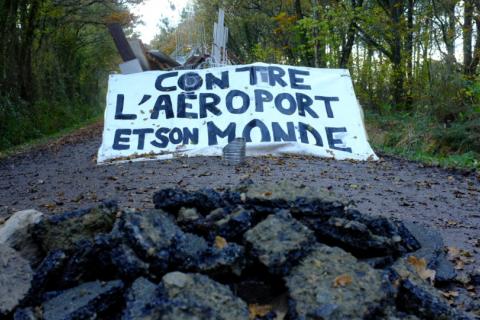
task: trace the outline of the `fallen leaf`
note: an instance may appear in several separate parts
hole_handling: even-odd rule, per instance
[[[347,285],[351,284],[353,280],[351,276],[348,274],[343,274],[339,276],[337,276],[334,280],[333,287],[337,288],[338,287],[344,287]]]
[[[459,255],[460,254],[460,250],[458,248],[454,247],[447,247],[448,253],[451,257],[455,257]]]
[[[463,261],[461,260],[457,260],[454,267],[457,270],[463,270],[465,265]]]
[[[459,293],[456,291],[440,291],[443,296],[448,299],[452,299],[459,296]]]
[[[203,172],[205,173],[201,173],[197,176],[199,177],[210,176],[213,174],[210,172]]]
[[[428,280],[431,284],[433,284],[435,277],[436,272],[433,270],[427,268],[427,263],[425,259],[423,258],[420,259],[414,256],[409,256],[407,260],[409,264],[413,266],[418,275],[424,280]]]
[[[476,290],[474,285],[470,285],[466,287],[467,290],[473,292],[477,291]]]
[[[217,236],[215,238],[215,247],[219,249],[222,249],[228,245],[227,241],[223,237]]]
[[[46,203],[48,204],[44,204],[40,206],[43,207],[51,211],[52,211],[58,206],[54,203]]]
[[[458,225],[458,222],[452,220],[448,220],[450,221],[447,221],[447,225],[450,226],[454,226]]]
[[[271,310],[272,312],[272,306],[270,305],[264,305],[252,304],[250,305],[249,306],[249,319],[253,320],[257,318],[258,317],[263,317],[267,315]]]

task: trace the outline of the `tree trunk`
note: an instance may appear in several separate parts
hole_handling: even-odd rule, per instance
[[[447,50],[447,63],[453,68],[454,63],[456,62],[455,55],[455,37],[456,33],[455,22],[456,24],[455,9],[456,5],[455,1],[451,0],[447,2],[447,12],[448,24],[446,32],[445,43]]]
[[[476,76],[478,74],[477,71],[478,66],[480,62],[480,16],[476,16],[475,18],[476,26],[476,38],[472,61],[470,67],[470,71],[472,76]],[[477,8],[477,10],[480,10],[480,8]]]
[[[407,65],[407,74],[409,82],[411,82],[413,77],[413,43],[414,33],[413,28],[414,6],[414,0],[408,0],[407,17],[407,33],[405,49],[406,53]]]
[[[393,101],[395,105],[403,106],[405,101],[404,98],[404,72],[402,54],[402,36],[401,27],[403,12],[403,0],[392,0],[393,3],[390,7],[391,18],[393,27],[392,34],[392,40],[390,44],[391,52],[392,55],[391,60],[393,65],[393,69],[391,85],[392,85],[391,91],[393,96]]]
[[[471,67],[472,63],[472,34],[473,8],[473,0],[464,0],[464,12],[463,35],[463,53],[464,75],[471,76],[473,71]]]
[[[319,66],[319,52],[320,50],[319,45],[318,32],[318,28],[319,27],[315,26],[313,31],[314,43],[314,67],[318,68]],[[319,20],[318,7],[318,0],[312,0],[313,19],[317,21]]]
[[[34,42],[36,23],[37,15],[40,5],[39,0],[33,0],[29,5],[24,7],[25,12],[23,12],[24,17],[22,29],[24,30],[22,37],[23,38],[20,46],[19,55],[20,69],[21,71],[20,76],[20,93],[22,97],[28,101],[32,101],[34,95],[32,83],[33,78],[32,65],[32,53]]]
[[[8,0],[4,3],[3,8],[1,24],[2,29],[0,30],[2,43],[0,51],[1,52],[0,59],[1,81],[6,88],[5,89],[10,91],[16,88],[16,84],[18,81],[18,68],[17,52],[18,48],[17,27],[19,0]]]
[[[352,50],[354,43],[356,34],[356,30],[355,26],[357,22],[356,16],[354,16],[351,21],[347,33],[347,38],[341,52],[339,62],[339,68],[346,68],[351,55]],[[361,8],[363,4],[363,0],[351,0],[351,4],[354,11],[355,11],[359,8]]]
[[[413,28],[414,6],[414,0],[408,0],[407,7],[407,33],[405,47],[405,51],[406,67],[407,81],[406,104],[409,108],[412,104],[412,97],[413,75],[413,62],[414,58],[413,55],[413,44],[414,32]]]

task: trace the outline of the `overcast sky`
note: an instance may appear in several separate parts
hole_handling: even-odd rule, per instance
[[[179,22],[180,14],[185,7],[190,3],[190,0],[145,0],[143,4],[133,7],[132,11],[144,21],[145,25],[140,25],[135,29],[140,35],[143,42],[147,44],[150,42],[158,31],[157,25],[162,19],[166,17],[171,21],[172,25],[175,25]],[[172,10],[171,3],[175,5],[175,10]]]

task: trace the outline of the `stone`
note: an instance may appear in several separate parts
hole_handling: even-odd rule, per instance
[[[34,210],[25,210],[14,213],[3,225],[0,225],[0,244],[4,244],[9,246],[16,250],[33,265],[37,264],[44,258],[38,245],[34,240],[32,236],[33,226],[40,222],[43,216],[41,212]]]
[[[475,268],[470,274],[470,278],[473,285],[475,285],[480,286],[480,268]]]
[[[245,233],[244,238],[250,255],[256,258],[274,274],[286,274],[294,264],[295,265],[303,256],[305,256],[316,243],[314,233],[308,228],[296,220],[295,221],[286,209],[276,214],[270,215],[267,218]]]
[[[319,241],[331,245],[335,245],[355,254],[355,256],[364,258],[391,255],[395,253],[396,242],[389,238],[373,234],[366,225],[360,222],[336,217],[331,217],[325,221],[313,219],[300,219],[315,232]]]
[[[397,299],[399,302],[397,308],[401,310],[412,314],[422,319],[457,320],[461,320],[474,319],[451,307],[444,298],[442,298],[438,292],[424,283],[408,278],[403,280],[400,287]]]
[[[124,212],[120,218],[114,231],[116,238],[123,238],[126,245],[130,246],[138,257],[150,265],[149,271],[155,275],[162,276],[170,267],[179,270],[191,272],[201,272],[211,275],[219,275],[233,272],[237,274],[242,271],[244,259],[244,248],[234,243],[229,244],[221,250],[211,245],[202,237],[189,233],[184,232],[178,227],[170,216],[160,209],[146,212]]]
[[[420,249],[410,254],[418,258],[424,258],[427,262],[428,268],[436,271],[435,280],[438,283],[453,281],[457,275],[453,264],[447,259],[444,242],[442,236],[436,231],[431,228],[424,227],[418,224],[412,223],[405,223],[405,225],[408,229],[420,243],[421,247]]]
[[[364,214],[328,193],[304,187],[295,187],[287,182],[276,186],[248,185],[236,190],[219,193],[211,190],[193,191],[170,189],[156,193],[156,209],[143,212],[131,210],[119,212],[114,204],[44,218],[33,226],[33,237],[38,240],[44,258],[24,282],[26,288],[6,310],[1,300],[11,299],[12,281],[2,273],[7,268],[7,275],[23,274],[19,268],[12,269],[10,260],[4,265],[0,262],[0,318],[29,319],[211,319],[273,319],[277,318],[300,319],[420,319],[439,318],[466,319],[467,315],[455,310],[430,283],[435,271],[440,274],[445,255],[442,241],[434,234],[430,240],[428,231],[412,229],[396,220]],[[443,292],[464,310],[475,312],[478,308],[477,300],[469,297],[473,288],[470,283],[456,295],[451,292]],[[8,258],[13,249],[0,247],[0,260]],[[15,289],[22,288],[22,282],[15,281]],[[250,316],[246,302],[250,305]]]
[[[323,189],[313,188],[305,186],[298,186],[288,181],[282,181],[272,184],[251,184],[245,187],[242,187],[239,191],[243,193],[243,200],[242,202],[245,206],[254,208],[257,211],[268,213],[273,213],[279,209],[291,209],[292,213],[301,212],[304,214],[321,212],[330,215],[341,214],[344,210],[346,201],[337,197]]]
[[[17,309],[14,314],[13,319],[14,320],[35,320],[39,319],[32,308],[27,308],[23,309]]]
[[[99,259],[101,253],[99,251],[93,242],[87,240],[83,240],[76,243],[75,250],[71,250],[72,252],[68,257],[62,270],[55,282],[56,286],[55,290],[70,288],[78,285],[84,282],[91,281],[99,279],[103,280],[106,276],[106,271],[104,266],[104,262]]]
[[[277,278],[272,278],[267,275],[259,274],[254,276],[246,277],[242,276],[241,280],[237,282],[232,284],[235,294],[249,304],[267,305],[271,304],[274,299],[279,296],[279,292],[283,292],[285,290],[283,287],[283,281]]]
[[[173,250],[172,259],[172,265],[175,265],[177,269],[180,269],[186,271],[195,271],[195,270],[206,254],[209,249],[209,246],[207,242],[204,238],[188,233],[184,233],[180,232],[175,236],[173,245],[175,249]]]
[[[367,215],[354,208],[348,208],[345,212],[346,219],[358,221],[366,225],[373,234],[391,239],[392,243],[396,246],[392,249],[398,254],[403,254],[407,252],[411,252],[420,249],[420,244],[414,236],[408,229],[403,222],[377,215]]]
[[[204,213],[208,212],[217,208],[225,206],[227,204],[219,193],[213,190],[209,189],[191,192],[182,189],[174,188],[167,189],[164,189],[154,194],[153,201],[156,209],[161,209],[176,215],[182,207],[189,208],[196,208],[199,212]]]
[[[6,206],[0,205],[0,225],[1,225],[6,221],[7,221],[10,216],[14,213],[12,208],[8,206]]]
[[[224,208],[218,208],[210,212],[205,216],[198,214],[198,210],[194,208],[184,209],[186,208],[181,208],[176,219],[177,222],[182,229],[187,232],[191,232],[205,237],[208,239],[212,239],[216,236],[220,236],[230,241],[241,241],[244,233],[255,224],[256,216],[252,210],[245,209],[241,205]]]
[[[66,263],[68,258],[64,251],[58,250],[54,250],[49,253],[39,265],[36,269],[33,275],[32,285],[27,298],[26,302],[30,304],[35,304],[39,301],[41,296],[45,291],[50,290],[55,290],[58,280],[59,275],[62,274],[63,269]]]
[[[273,213],[281,208],[289,209],[293,216],[314,231],[319,241],[331,245],[341,247],[348,251],[353,252],[360,258],[368,258],[389,255],[399,256],[407,252],[417,250],[420,246],[416,240],[402,224],[383,217],[366,215],[351,207],[350,203],[324,190],[301,186],[296,186],[289,182],[285,181],[271,185],[249,185],[243,189],[244,200],[242,204],[245,208],[265,213]]]
[[[179,212],[177,218],[177,222],[180,223],[187,224],[192,223],[198,220],[202,217],[195,208],[186,208],[182,207]]]
[[[115,202],[107,202],[99,206],[57,215],[53,215],[43,220],[34,227],[34,236],[40,243],[43,250],[47,253],[52,250],[61,250],[66,251],[73,250],[77,242],[88,240],[93,241],[95,236],[100,233],[107,233],[111,231],[118,209]]]
[[[31,283],[33,276],[33,272],[28,261],[23,258],[18,252],[6,245],[0,244],[0,316],[8,314],[14,310],[27,295],[31,287]]]
[[[113,247],[110,252],[109,259],[110,259],[116,276],[121,278],[130,280],[140,276],[148,275],[150,266],[148,263],[140,259],[132,249],[124,244],[121,244],[116,247]]]
[[[302,260],[301,264],[295,267],[285,279],[289,294],[289,314],[294,319],[362,319],[380,315],[390,297],[391,291],[387,282],[380,272],[372,268],[367,264],[359,261],[352,255],[339,248],[319,245],[316,250]]]
[[[132,281],[141,276],[145,276],[149,274],[149,264],[138,257],[133,249],[109,235],[100,234],[92,241],[84,240],[76,243],[75,247],[67,254],[60,250],[52,251],[42,263],[38,269],[36,274],[40,272],[42,281],[35,281],[35,283],[45,283],[41,285],[49,290],[61,290],[73,287],[85,282],[100,280],[108,281],[114,279],[122,279],[128,281]]]
[[[122,299],[123,282],[119,280],[103,283],[99,281],[85,283],[77,287],[66,290],[60,293],[51,299],[42,304],[44,320],[64,320],[75,319],[114,318],[107,315],[110,309],[120,303]]]
[[[397,257],[407,252],[418,249],[420,246],[415,239],[401,223],[396,223],[383,217],[373,216],[366,216],[355,209],[348,209],[342,214],[336,213],[336,216],[329,217],[321,212],[317,214],[311,213],[306,214],[298,213],[296,217],[315,232],[318,240],[323,243],[334,246],[338,246],[352,253],[359,258],[368,258],[386,256],[393,256]]]
[[[164,301],[163,306],[171,306],[168,308],[163,307],[170,315],[165,319],[174,319],[173,314],[189,313],[188,319],[203,319],[248,319],[249,315],[246,303],[234,295],[228,287],[217,282],[201,274],[189,274],[178,272],[171,272],[164,276],[159,286],[162,298]]]
[[[145,319],[144,317],[148,314],[149,310],[149,306],[155,303],[156,297],[157,285],[142,277],[140,277],[134,281],[131,287],[128,291],[126,295],[126,306],[123,312],[122,320],[130,320]]]
[[[173,320],[208,320],[212,319],[219,320],[226,320],[228,319],[219,317],[213,309],[191,300],[185,300],[177,299],[175,300],[158,300],[152,305],[148,305],[145,309],[144,315],[142,319],[150,319]]]
[[[368,264],[372,267],[376,269],[382,269],[387,267],[393,264],[395,260],[395,258],[391,256],[383,256],[379,257],[375,257],[362,259],[360,261],[364,262]]]
[[[216,234],[220,235],[226,239],[231,241],[241,239],[244,233],[253,226],[254,222],[254,211],[245,209],[241,206],[237,206],[233,211],[227,214],[223,217],[214,222],[213,226]]]
[[[211,275],[217,275],[234,274],[239,275],[243,269],[245,262],[245,251],[243,247],[234,243],[228,243],[224,248],[217,248],[213,245],[209,245],[206,240],[201,237],[188,233],[183,233],[176,236],[174,241],[170,265],[178,270],[189,272],[199,272]]]
[[[408,257],[403,257],[397,261],[389,269],[390,276],[390,281],[396,285],[397,289],[396,297],[397,307],[399,311],[414,315],[422,319],[469,319],[469,317],[449,305],[446,299],[426,280],[422,279],[415,266],[410,263]]]
[[[239,276],[242,272],[246,263],[245,251],[244,247],[234,243],[227,243],[227,245],[222,248],[210,247],[200,261],[194,270],[197,272],[201,272],[213,276],[232,275]]]
[[[150,263],[157,273],[162,273],[167,270],[173,250],[172,246],[175,238],[183,233],[183,232],[165,212],[161,210],[151,210],[146,212],[130,211],[123,212],[121,216],[121,225],[119,228],[122,232],[125,241],[135,252],[141,259]]]

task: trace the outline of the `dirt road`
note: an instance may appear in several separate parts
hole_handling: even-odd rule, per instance
[[[286,179],[296,184],[313,185],[328,189],[340,196],[353,200],[361,211],[395,217],[431,226],[441,231],[447,245],[469,250],[480,262],[480,181],[477,175],[444,170],[439,168],[425,167],[421,164],[387,157],[378,162],[364,162],[358,163],[305,157],[269,158],[249,158],[247,164],[239,168],[223,166],[219,158],[198,158],[128,163],[116,165],[96,166],[94,159],[100,143],[101,127],[96,125],[55,142],[44,148],[40,148],[27,153],[0,160],[0,207],[16,210],[35,208],[44,212],[58,212],[85,207],[106,199],[117,199],[123,207],[148,208],[153,206],[151,199],[154,191],[162,188],[179,186],[187,189],[206,188],[222,189],[235,186],[243,179],[249,178],[256,182],[273,182]]]

